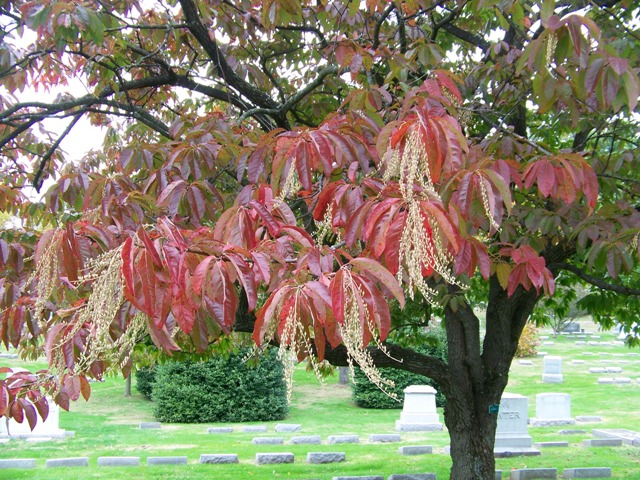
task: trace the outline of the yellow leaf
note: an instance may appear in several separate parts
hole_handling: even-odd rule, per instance
[[[505,291],[508,287],[508,281],[512,268],[512,266],[506,263],[499,263],[496,268],[496,273],[500,284]]]

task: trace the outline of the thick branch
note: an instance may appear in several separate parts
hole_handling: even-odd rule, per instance
[[[571,272],[584,281],[603,290],[612,291],[621,294],[631,296],[640,296],[640,289],[633,288],[622,285],[618,285],[607,282],[601,278],[590,275],[585,272],[581,269],[573,265],[565,263],[556,264],[557,268],[563,269]]]
[[[209,31],[201,21],[196,4],[191,0],[179,0],[183,11],[188,29],[205,51],[214,64],[218,73],[228,85],[236,90],[251,102],[258,107],[270,110],[277,110],[279,106],[268,94],[241,78],[228,64],[217,44],[216,40],[211,36]],[[277,117],[276,121],[281,126],[286,126],[286,120]]]
[[[374,50],[377,49],[380,43],[380,38],[379,38],[381,27],[384,22],[388,17],[395,7],[395,3],[390,3],[385,9],[376,22],[374,26],[373,35],[373,40],[372,47]]]
[[[441,26],[441,28],[449,33],[454,36],[481,49],[485,52],[490,48],[491,44],[478,35],[475,34],[462,29],[450,23],[447,23]]]

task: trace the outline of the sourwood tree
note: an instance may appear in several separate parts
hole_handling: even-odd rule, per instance
[[[14,215],[22,225],[3,229],[0,235],[0,339],[29,355],[45,351],[51,368],[45,372],[0,371],[0,414],[33,424],[47,413],[46,391],[62,406],[91,392],[87,377],[101,377],[108,368],[130,372],[130,349],[148,334],[159,350],[202,352],[236,332],[251,332],[256,344],[277,343],[289,357],[323,359],[338,365],[357,364],[384,387],[376,367],[397,367],[437,380],[448,402],[443,415],[451,438],[452,480],[493,479],[496,418],[488,409],[499,402],[521,331],[541,297],[552,294],[559,274],[589,285],[613,307],[630,298],[638,304],[638,237],[640,230],[640,152],[638,145],[639,6],[631,0],[408,0],[391,2],[378,0],[158,0],[8,0],[0,3],[0,210]],[[411,349],[413,334],[440,308],[449,341],[447,361],[423,355]],[[64,139],[86,121],[105,130],[104,142],[86,138],[93,150],[78,159],[65,154]],[[392,326],[389,304],[424,311]],[[590,301],[596,320],[613,321],[600,302]],[[485,307],[486,329],[473,309]]]

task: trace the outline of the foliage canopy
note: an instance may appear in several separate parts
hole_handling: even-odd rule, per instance
[[[453,478],[492,478],[495,419],[485,413],[501,396],[520,334],[539,297],[555,292],[555,279],[563,272],[575,282],[588,283],[607,304],[586,296],[581,303],[605,324],[634,321],[621,301],[638,303],[640,200],[638,116],[640,38],[638,5],[630,0],[560,1],[489,0],[451,1],[265,1],[8,0],[0,6],[2,33],[0,40],[0,210],[20,217],[23,229],[4,229],[0,236],[0,340],[32,354],[44,349],[55,375],[19,373],[0,381],[0,413],[33,422],[44,411],[39,389],[50,391],[61,406],[90,393],[87,376],[100,377],[109,368],[130,369],[130,349],[147,334],[159,349],[202,352],[234,331],[252,333],[256,344],[277,343],[293,355],[359,365],[378,382],[376,366],[393,366],[434,378],[447,398],[445,420],[452,438]],[[448,338],[448,361],[418,354],[398,331],[430,321],[432,309],[442,311]],[[85,120],[106,130],[103,146],[80,158],[67,158],[60,144],[69,132]],[[388,302],[424,311],[393,321]],[[482,339],[474,305],[486,307],[486,333]],[[384,342],[391,330],[408,343]],[[28,186],[45,193],[37,201]],[[51,121],[65,121],[62,129],[53,129]]]

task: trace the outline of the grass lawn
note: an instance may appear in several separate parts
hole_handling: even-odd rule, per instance
[[[75,432],[75,436],[46,442],[30,442],[14,439],[0,445],[0,458],[36,458],[38,467],[30,470],[0,469],[0,479],[67,479],[79,476],[101,479],[257,479],[287,478],[294,479],[328,479],[340,475],[389,475],[396,473],[436,473],[439,479],[447,479],[451,461],[442,449],[449,444],[447,432],[402,432],[402,443],[367,444],[367,436],[374,433],[392,433],[401,410],[364,410],[354,406],[349,388],[337,384],[337,377],[327,379],[325,386],[320,386],[313,375],[300,368],[296,371],[294,394],[289,416],[281,422],[260,422],[268,427],[268,433],[240,433],[238,428],[231,434],[207,434],[207,428],[215,425],[164,424],[160,430],[142,430],[137,427],[141,421],[153,421],[151,403],[136,393],[130,398],[123,398],[124,380],[115,377],[92,385],[93,393],[89,402],[80,401],[72,404],[71,412],[60,412],[60,427]],[[562,427],[530,427],[529,432],[535,442],[550,441],[569,441],[569,448],[544,448],[540,456],[497,459],[497,466],[508,479],[508,471],[514,468],[554,467],[558,469],[559,477],[564,467],[612,467],[614,479],[640,480],[640,447],[582,448],[581,441],[592,437],[591,430],[595,428],[622,428],[640,432],[640,357],[632,354],[639,353],[618,345],[575,346],[576,338],[551,336],[552,345],[541,345],[540,350],[563,357],[564,384],[546,384],[542,382],[542,357],[531,358],[533,365],[522,365],[514,359],[507,392],[525,395],[529,398],[529,417],[535,416],[535,394],[545,392],[570,393],[572,405],[572,416],[597,415],[603,417],[601,422]],[[295,454],[295,464],[257,466],[254,461],[256,452],[291,452]],[[310,465],[306,463],[306,453],[320,451],[346,453],[346,462],[340,464]],[[140,467],[97,467],[98,456],[140,456]],[[90,467],[45,469],[45,459],[88,456]],[[241,463],[229,465],[199,465],[200,454],[237,453]],[[188,456],[188,466],[147,466],[146,459],[151,456]],[[406,456],[398,455],[398,447],[405,445],[432,445],[435,453],[430,455]],[[360,434],[361,444],[326,445],[327,435]],[[320,445],[289,445],[287,441],[292,435],[320,435],[324,443]],[[285,438],[285,445],[255,445],[250,442],[255,436],[279,436]],[[623,376],[632,378],[632,384],[608,385],[596,383],[600,376]],[[590,367],[609,366],[621,366],[624,373],[601,375],[588,373]],[[275,433],[275,423],[300,423],[303,431],[295,433]],[[559,435],[561,429],[583,429],[585,434]],[[0,359],[0,365],[27,366],[22,361]],[[602,337],[598,341],[614,341],[614,334],[595,332]],[[585,364],[571,364],[572,359],[585,360]]]

